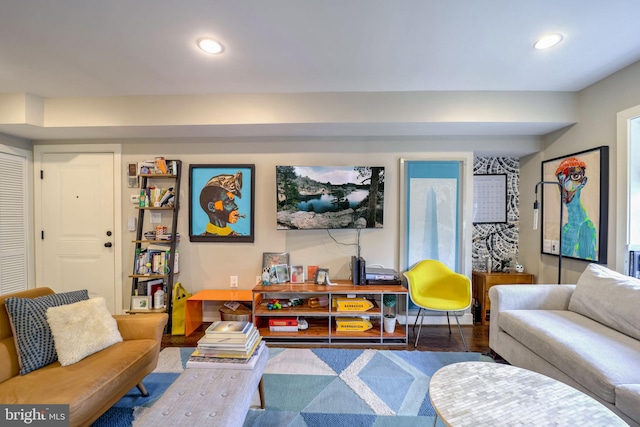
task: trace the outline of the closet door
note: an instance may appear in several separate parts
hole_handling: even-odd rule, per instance
[[[0,294],[6,294],[27,289],[29,278],[28,239],[29,234],[28,174],[28,165],[26,157],[4,153],[0,145]]]

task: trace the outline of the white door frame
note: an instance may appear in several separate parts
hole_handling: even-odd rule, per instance
[[[26,185],[27,191],[25,211],[27,216],[27,224],[33,224],[33,171],[33,152],[20,148],[3,144],[0,138],[0,152],[6,154],[26,158]],[[26,240],[27,248],[27,289],[35,288],[35,272],[34,249],[34,228],[28,226]]]
[[[34,230],[42,229],[41,193],[42,187],[39,175],[42,168],[41,161],[43,153],[108,153],[113,154],[114,203],[113,208],[115,237],[119,237],[115,242],[114,253],[115,309],[117,314],[123,313],[123,302],[122,261],[123,245],[121,192],[122,178],[122,146],[118,144],[65,144],[63,145],[34,145],[34,166],[33,171],[34,193]],[[40,239],[35,238],[35,286],[46,286],[42,270],[41,252],[43,244]]]

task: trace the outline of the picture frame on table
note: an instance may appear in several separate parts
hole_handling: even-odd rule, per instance
[[[317,269],[318,271],[319,266],[315,265],[308,265],[307,268],[307,280],[311,281],[311,282],[315,283],[316,279]]]
[[[607,264],[609,165],[609,147],[601,146],[595,148],[543,161],[541,165],[542,182],[561,184],[551,186],[541,185],[541,253],[558,256],[561,250],[564,257],[602,264]],[[560,203],[563,203],[563,213],[562,224],[560,224]],[[559,248],[559,239],[562,231],[562,248]]]
[[[327,285],[329,282],[329,269],[323,268],[318,268],[317,271],[315,280],[314,284]]]
[[[281,284],[284,283],[289,282],[290,278],[289,272],[289,268],[288,264],[279,264],[272,267],[275,271],[275,276],[277,279],[277,283]]]
[[[255,182],[255,164],[192,164],[189,168],[189,234],[191,242],[207,242],[250,243],[254,242]]]
[[[290,257],[288,252],[263,252],[262,268],[265,269],[275,267],[276,265],[280,265],[284,264],[288,266]]]
[[[134,310],[150,310],[151,308],[151,296],[132,296],[131,299],[131,309]]]
[[[304,267],[301,265],[292,265],[291,268],[291,273],[290,271],[291,280],[290,278],[291,283],[301,284],[305,283]]]

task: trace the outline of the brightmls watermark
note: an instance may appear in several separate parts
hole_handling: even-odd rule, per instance
[[[0,425],[5,426],[27,426],[50,427],[69,427],[69,405],[58,404],[48,405],[15,404],[11,405],[0,404]]]

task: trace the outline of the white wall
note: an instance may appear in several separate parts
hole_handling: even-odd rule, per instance
[[[21,138],[1,133],[0,134],[0,144],[2,144],[18,148],[25,150],[32,151],[33,145],[31,141]]]
[[[621,111],[640,104],[640,63],[636,63],[604,79],[578,93],[578,124],[553,133],[544,138],[544,152],[521,158],[520,166],[521,176],[520,184],[521,218],[521,248],[528,247],[528,251],[520,251],[524,255],[523,262],[527,270],[537,275],[538,283],[557,283],[557,257],[540,254],[540,244],[539,231],[535,232],[525,225],[532,224],[532,209],[534,198],[534,187],[541,177],[540,167],[542,161],[603,145],[609,146],[610,168],[609,185],[608,267],[615,269],[618,262],[616,255],[617,248],[626,242],[618,242],[616,236],[617,227],[624,226],[625,216],[618,209],[616,171],[617,167],[616,114]],[[563,260],[563,283],[575,283],[588,263],[575,260]]]
[[[418,140],[388,140],[382,141],[319,139],[309,140],[297,139],[257,141],[203,139],[150,141],[138,140],[123,141],[123,165],[125,172],[127,163],[153,158],[158,155],[183,160],[183,166],[180,197],[179,231],[183,237],[179,245],[181,271],[178,279],[191,293],[203,289],[228,288],[230,275],[239,275],[239,289],[252,289],[256,275],[260,275],[263,252],[280,251],[290,252],[292,264],[315,265],[329,268],[332,279],[345,279],[349,277],[348,263],[357,248],[338,244],[323,230],[277,230],[275,216],[275,165],[380,165],[386,167],[384,225],[383,229],[368,229],[361,232],[361,254],[368,262],[398,268],[399,258],[399,158],[424,158],[427,152],[483,150],[496,144],[530,144],[535,147],[539,144],[538,137],[499,138],[493,141],[482,138],[466,137],[454,138],[448,137]],[[189,164],[256,164],[255,205],[255,243],[216,243],[188,242],[189,199]],[[130,203],[130,196],[138,192],[134,189],[128,189],[124,179],[122,189],[124,250],[123,259],[123,295],[129,294],[134,244],[130,243],[135,234],[126,230],[127,217],[138,215],[134,205]],[[334,230],[330,232],[336,240],[347,245],[356,244],[356,230]],[[152,228],[145,224],[144,230]]]

